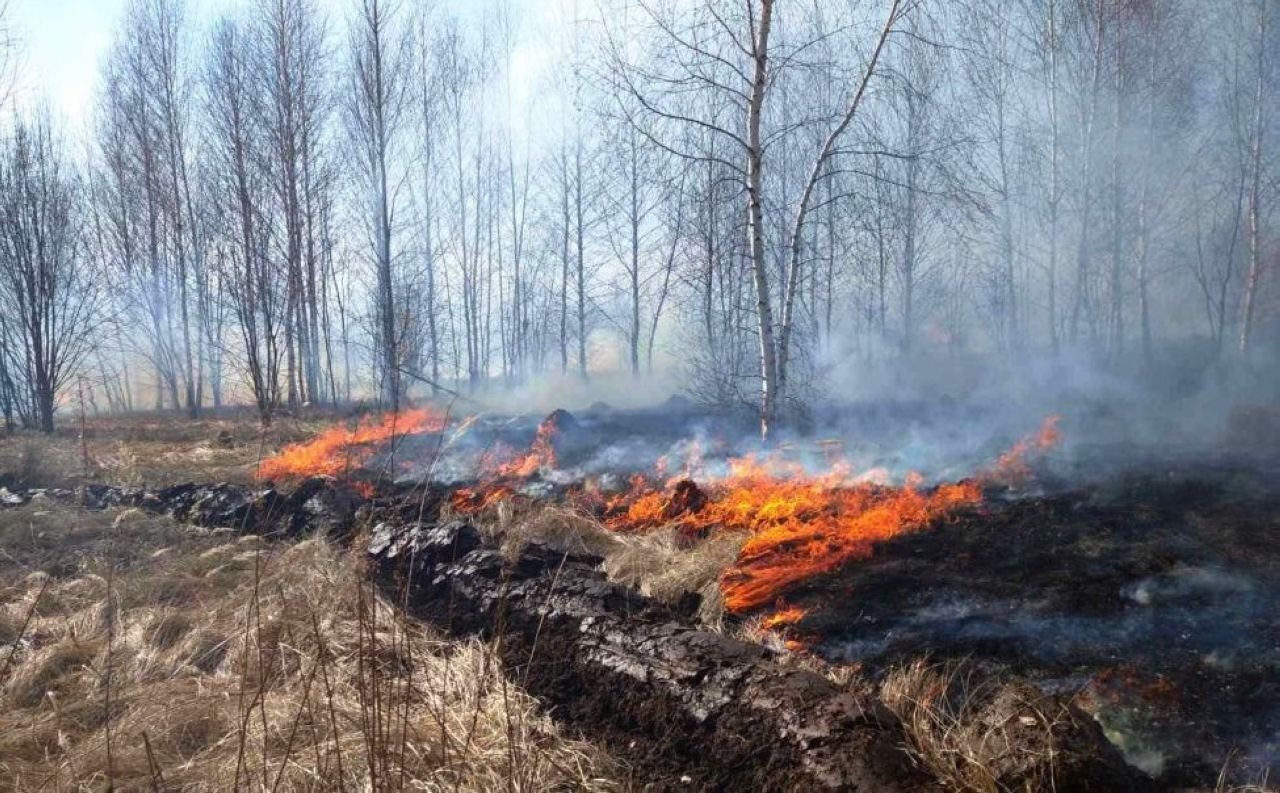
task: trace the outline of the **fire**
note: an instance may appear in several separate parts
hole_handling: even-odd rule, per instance
[[[692,479],[673,479],[664,490],[653,487],[647,478],[641,475],[632,476],[630,489],[607,500],[604,512],[606,525],[616,531],[626,533],[639,533],[677,522],[687,534],[696,533],[707,526],[697,519],[707,505],[707,497]]]
[[[513,491],[506,486],[494,485],[494,486],[474,488],[459,488],[454,490],[450,498],[450,503],[454,511],[459,514],[473,514],[481,511],[491,505],[511,496]]]
[[[311,476],[337,476],[360,467],[370,459],[376,450],[376,444],[407,434],[440,431],[444,428],[445,418],[427,407],[383,414],[380,418],[366,417],[354,429],[339,425],[326,430],[310,441],[288,445],[278,454],[261,462],[257,475],[260,480],[290,479]]]
[[[539,423],[528,453],[502,464],[496,466],[494,473],[499,477],[510,478],[529,478],[544,468],[555,468],[557,460],[553,440],[559,429],[556,419],[558,414],[554,413]]]
[[[734,565],[722,576],[721,587],[728,610],[735,612],[757,609],[774,601],[781,592],[809,577],[835,569],[850,561],[869,556],[876,543],[922,528],[963,508],[981,502],[981,486],[971,481],[943,485],[928,492],[911,483],[899,488],[862,483],[834,489],[812,482],[786,482],[754,480],[731,489],[725,502],[727,515],[739,518],[751,533]]]
[[[1022,485],[1032,474],[1027,458],[1034,454],[1042,454],[1057,446],[1061,439],[1061,432],[1059,428],[1060,416],[1056,414],[1047,416],[1038,432],[1020,439],[1015,445],[999,457],[991,469],[985,472],[985,478],[993,483],[1001,483],[1013,486]]]
[[[800,622],[809,613],[808,609],[789,605],[783,602],[779,601],[772,612],[762,617],[759,623],[760,630],[776,635],[786,649],[794,653],[801,653],[808,649],[804,640],[789,634],[788,629]]]
[[[717,532],[740,532],[749,535],[735,563],[722,575],[721,588],[730,612],[752,611],[766,606],[800,581],[870,555],[876,543],[923,528],[982,502],[984,484],[1019,484],[1031,475],[1029,457],[1048,451],[1061,440],[1058,415],[1047,417],[1039,431],[1019,441],[978,478],[923,489],[919,476],[909,476],[903,486],[890,486],[885,472],[876,470],[855,476],[847,462],[828,445],[828,469],[820,475],[809,475],[802,466],[774,455],[745,457],[729,461],[729,475],[701,486],[686,478],[677,478],[658,488],[642,476],[634,477],[629,490],[605,502],[604,521],[614,531],[633,533],[673,525],[687,538]]]
[[[772,456],[750,456],[729,461],[729,475],[701,486],[686,478],[664,488],[651,486],[644,477],[634,477],[630,489],[606,502],[603,521],[614,531],[636,533],[673,525],[686,537],[704,536],[714,532],[743,533],[750,535],[736,562],[722,577],[721,586],[728,610],[739,613],[767,606],[794,583],[869,555],[875,543],[918,529],[982,500],[981,484],[970,480],[924,490],[916,476],[900,487],[881,485],[851,474],[847,464],[835,461],[825,473],[812,477],[800,465]]]
[[[774,631],[791,626],[799,622],[809,613],[808,609],[780,604],[779,608],[761,620],[760,626],[763,630]]]
[[[802,581],[871,555],[876,544],[929,526],[982,503],[984,487],[996,484],[1017,485],[1031,476],[1030,457],[1050,450],[1061,440],[1058,415],[1047,417],[1039,431],[1022,439],[974,478],[927,487],[918,475],[909,475],[904,483],[893,485],[887,471],[854,472],[837,441],[819,442],[827,461],[825,470],[815,475],[785,456],[785,451],[729,459],[726,473],[716,476],[706,474],[701,445],[694,440],[676,452],[683,466],[666,457],[659,460],[654,475],[635,474],[624,492],[605,497],[589,479],[570,490],[565,497],[572,503],[596,513],[609,528],[620,533],[641,533],[672,526],[690,543],[714,534],[738,534],[747,536],[736,560],[719,578],[726,609],[735,613],[761,610],[776,603],[776,612],[766,618],[768,630],[785,627],[804,617],[804,610],[782,605],[781,596]],[[306,444],[294,444],[260,465],[260,479],[339,474],[366,464],[376,450],[375,444],[406,433],[443,430],[444,418],[424,408],[367,419],[353,429],[334,427]],[[520,491],[519,481],[558,466],[557,451],[563,432],[573,428],[573,416],[558,410],[540,423],[527,453],[517,456],[485,457],[481,463],[486,475],[474,487],[455,489],[449,502],[456,513],[473,514]]]

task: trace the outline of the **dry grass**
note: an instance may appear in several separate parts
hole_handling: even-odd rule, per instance
[[[497,790],[612,789],[613,766],[591,746],[564,738],[528,695],[510,686],[491,650],[478,641],[444,642],[372,590],[358,559],[341,553],[320,539],[274,549],[255,539],[199,534],[132,513],[97,519],[67,514],[63,542],[83,549],[85,558],[50,575],[7,566],[0,597],[0,790],[228,790],[242,786],[265,790]],[[4,530],[19,535],[32,530],[22,522],[47,521],[36,532],[52,533],[55,515],[18,511],[5,516]],[[50,549],[38,544],[21,561],[35,560]]]
[[[1248,782],[1242,782],[1236,779],[1242,775],[1242,769],[1237,768],[1238,758],[1233,755],[1227,758],[1220,771],[1212,793],[1274,793],[1279,789],[1270,782],[1270,769],[1255,770],[1252,776],[1254,781]]]
[[[1019,777],[1017,790],[1053,789],[1055,751],[1053,732],[1058,715],[1041,712],[1031,700],[1018,700],[1023,709],[1035,711],[1034,716],[1020,716],[1012,726],[1002,718],[993,718],[984,708],[994,692],[988,684],[976,682],[963,664],[935,665],[920,661],[891,671],[879,686],[882,700],[902,721],[911,754],[947,789],[967,793],[1007,793],[1011,789],[1001,783],[1004,769],[1016,767],[1032,773],[1032,778]]]
[[[1214,793],[1275,793],[1277,788],[1269,784],[1265,779],[1265,774],[1263,781],[1256,783],[1234,784],[1227,782],[1225,777],[1220,777],[1214,788]]]
[[[715,535],[687,548],[674,530],[665,530],[643,535],[621,537],[618,548],[606,557],[604,567],[610,578],[638,589],[643,593],[665,602],[673,602],[690,591],[701,596],[699,616],[707,624],[718,625],[724,617],[724,605],[719,583],[720,576],[735,560],[746,538],[745,534]]]
[[[974,693],[956,667],[938,667],[917,663],[894,671],[887,676],[880,689],[885,702],[900,718],[908,737],[909,749],[919,762],[950,789],[975,793],[995,793],[999,791],[994,774],[990,770],[992,742],[980,733],[983,728],[977,722],[972,704]]]
[[[611,531],[593,517],[570,507],[549,504],[517,507],[509,501],[501,501],[473,518],[485,533],[500,540],[506,553],[514,558],[525,544],[535,540],[561,551],[593,554],[603,558],[603,569],[609,579],[634,588],[643,594],[665,603],[675,603],[688,593],[696,593],[701,599],[698,616],[708,626],[722,628],[724,607],[719,585],[719,577],[735,561],[746,534],[715,535],[691,544],[682,538],[673,527],[641,534],[627,535]]]
[[[83,449],[77,419],[65,416],[56,433],[48,436],[33,431],[0,436],[0,470],[7,485],[28,487],[75,486],[87,475],[93,481],[126,486],[161,486],[189,481],[227,481],[247,483],[252,479],[259,456],[270,455],[287,443],[305,439],[340,419],[338,415],[319,413],[306,418],[280,417],[265,432],[249,414],[191,420],[174,414],[142,414],[88,418]],[[86,471],[83,458],[86,450],[90,461]]]

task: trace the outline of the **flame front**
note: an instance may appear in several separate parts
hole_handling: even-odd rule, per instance
[[[369,460],[377,450],[376,445],[406,434],[442,431],[446,422],[442,415],[426,407],[383,414],[380,418],[366,417],[354,429],[341,425],[328,428],[310,441],[288,445],[278,454],[261,462],[257,475],[260,480],[290,479],[311,476],[338,476],[360,467]]]
[[[855,476],[845,459],[829,454],[827,472],[811,476],[799,465],[774,455],[730,460],[729,474],[700,488],[687,478],[654,488],[645,477],[635,476],[628,491],[606,502],[605,525],[618,532],[642,532],[674,524],[685,536],[700,536],[714,532],[740,532],[749,535],[734,564],[721,576],[721,587],[728,611],[740,613],[766,607],[796,583],[870,555],[875,544],[922,528],[982,502],[984,484],[1019,484],[1031,475],[1029,457],[1048,451],[1061,440],[1058,415],[1048,417],[1038,432],[1021,439],[977,478],[922,489],[919,476],[909,476],[901,487],[882,484],[882,471]]]
[[[964,481],[925,490],[914,477],[901,487],[874,484],[849,476],[847,465],[835,464],[830,471],[817,477],[806,475],[799,465],[768,457],[748,457],[730,461],[730,474],[699,489],[687,479],[663,490],[646,490],[638,479],[628,492],[611,500],[606,509],[605,524],[616,531],[637,532],[673,524],[687,537],[716,532],[741,532],[749,535],[734,565],[722,577],[721,586],[729,611],[749,611],[771,604],[782,592],[799,581],[869,555],[875,543],[923,527],[964,507],[979,504],[983,495],[977,481]]]
[[[763,618],[759,624],[762,629],[768,631],[776,631],[794,625],[804,618],[809,613],[808,609],[788,605],[780,603],[775,611]]]
[[[701,446],[689,444],[681,474],[668,478],[671,460],[660,458],[655,475],[635,474],[624,492],[604,497],[589,479],[571,487],[564,497],[599,516],[609,529],[622,533],[643,533],[672,526],[690,543],[715,534],[747,535],[735,562],[721,576],[720,585],[727,610],[738,614],[779,604],[781,596],[799,582],[871,555],[876,544],[924,528],[982,503],[984,485],[1017,485],[1031,475],[1030,456],[1045,452],[1059,442],[1058,416],[1050,416],[1037,433],[1024,437],[974,478],[925,488],[920,477],[910,474],[902,485],[892,485],[882,470],[856,474],[834,443],[823,443],[827,469],[816,476],[778,452],[729,459],[726,474],[711,477],[703,469]],[[443,429],[444,419],[423,409],[366,420],[353,430],[335,427],[308,443],[291,446],[261,465],[260,478],[340,473],[360,466],[376,451],[372,445],[403,433]],[[454,491],[450,501],[454,511],[470,515],[520,491],[520,481],[556,467],[559,427],[554,413],[540,424],[528,452],[502,462],[487,458],[484,482]],[[803,615],[793,608],[776,624],[783,625]]]
[[[804,486],[789,496],[776,491],[762,496],[735,491],[733,508],[741,510],[751,503],[761,503],[762,515],[734,565],[724,574],[721,583],[727,609],[738,613],[768,605],[782,592],[801,580],[836,568],[852,560],[869,556],[875,543],[924,527],[960,508],[981,502],[981,490],[975,482],[960,482],[924,492],[911,485],[899,488],[864,485],[832,490],[816,490]]]

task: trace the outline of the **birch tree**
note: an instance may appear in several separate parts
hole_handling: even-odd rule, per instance
[[[617,42],[613,43],[621,85],[642,108],[642,121],[662,122],[664,126],[693,125],[714,134],[735,152],[736,160],[721,160],[740,174],[745,191],[747,248],[752,278],[759,354],[759,412],[761,437],[768,440],[778,419],[780,406],[787,392],[787,377],[795,340],[797,297],[803,265],[801,247],[815,191],[827,172],[827,163],[837,152],[837,144],[854,121],[890,37],[911,7],[900,0],[888,0],[883,23],[874,33],[866,60],[858,70],[842,109],[832,110],[819,122],[828,125],[789,212],[791,218],[783,239],[770,243],[765,222],[766,207],[771,201],[765,176],[770,150],[797,127],[789,123],[776,130],[765,130],[766,108],[783,72],[794,65],[809,42],[774,44],[775,0],[753,0],[737,10],[715,2],[702,3],[684,19],[676,20],[647,4],[643,6],[658,38],[671,50],[670,67],[640,68],[626,61]],[[674,105],[670,95],[695,90],[713,93],[719,102],[738,107],[742,115],[741,126],[730,126]],[[644,131],[660,145],[687,159],[698,160],[698,154],[677,149],[650,125]],[[776,285],[767,255],[770,246],[782,252],[782,282]],[[713,40],[702,32],[708,29],[718,30]]]

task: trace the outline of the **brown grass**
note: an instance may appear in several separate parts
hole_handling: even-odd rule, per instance
[[[616,768],[592,746],[564,738],[532,698],[508,683],[494,654],[480,641],[444,642],[423,625],[406,619],[369,584],[358,560],[317,539],[275,549],[254,538],[197,534],[153,518],[125,513],[93,517],[65,513],[66,535],[100,534],[95,544],[82,535],[74,544],[86,557],[52,577],[9,568],[0,591],[0,629],[10,637],[0,649],[0,671],[11,648],[17,659],[0,680],[0,790],[161,790],[212,791],[248,787],[264,790],[494,790],[615,789]],[[52,514],[38,515],[15,509],[3,528],[21,535],[24,521],[48,521],[40,531],[53,532]],[[138,546],[116,558],[109,551],[133,545]],[[32,615],[18,643],[13,643],[28,613]]]
[[[702,597],[698,617],[710,626],[721,626],[725,612],[719,581],[721,575],[735,560],[746,538],[744,534],[718,535],[703,540],[692,546],[686,546],[674,530],[668,529],[648,534],[622,537],[618,546],[605,560],[604,569],[610,578],[638,589],[643,593],[664,602],[674,602],[690,591]]]
[[[84,443],[90,462],[85,470],[78,421],[65,417],[54,435],[23,431],[12,435],[0,435],[0,472],[9,487],[69,487],[79,484],[86,475],[93,481],[125,486],[161,486],[190,481],[204,482],[225,481],[248,483],[253,477],[259,457],[274,454],[282,445],[309,438],[342,417],[319,411],[305,418],[282,416],[264,431],[248,413],[192,420],[172,414],[142,414],[92,417],[87,420]]]
[[[935,665],[920,661],[889,672],[880,687],[881,697],[888,707],[898,715],[906,732],[909,750],[921,765],[948,789],[968,793],[1004,793],[1008,788],[1000,783],[1000,769],[1011,764],[1039,774],[1037,778],[1020,780],[1018,790],[1052,789],[1054,770],[1054,715],[1038,711],[1022,725],[1027,730],[1014,737],[1003,720],[986,717],[980,705],[993,693],[988,684],[976,682],[962,664]]]
[[[535,540],[561,551],[592,554],[603,558],[602,567],[609,579],[637,589],[643,594],[665,603],[675,603],[688,592],[701,596],[699,618],[709,626],[720,627],[725,614],[718,581],[721,575],[733,562],[746,538],[744,534],[716,535],[690,544],[672,527],[642,534],[626,535],[611,531],[590,515],[566,506],[546,504],[519,506],[504,500],[473,517],[483,532],[500,540],[506,553],[514,558],[525,544]]]
[[[935,667],[921,662],[894,671],[887,676],[880,689],[886,703],[900,718],[908,737],[909,749],[919,762],[950,789],[975,793],[996,793],[999,789],[989,767],[993,758],[988,754],[992,744],[980,732],[983,728],[977,724],[972,703],[974,692],[957,667]]]
[[[1277,788],[1268,784],[1264,776],[1263,781],[1256,783],[1233,784],[1226,781],[1226,777],[1221,775],[1214,788],[1214,793],[1275,793]]]
[[[1255,770],[1252,776],[1254,781],[1248,782],[1239,781],[1238,777],[1242,776],[1241,769],[1237,768],[1237,758],[1232,754],[1225,761],[1220,771],[1212,793],[1273,793],[1279,789],[1270,782],[1270,769]]]

